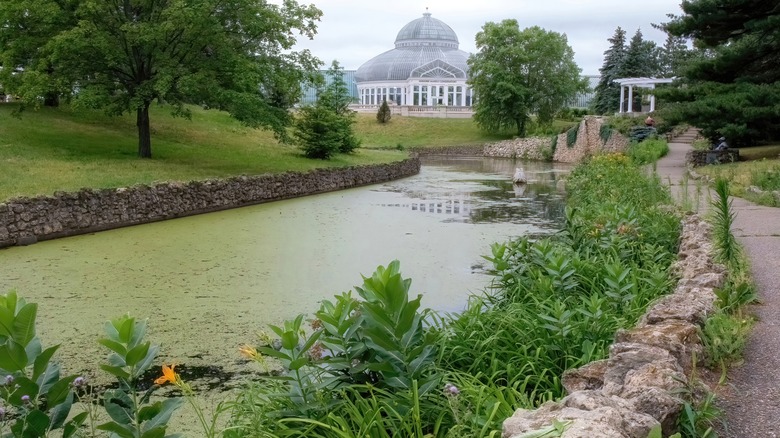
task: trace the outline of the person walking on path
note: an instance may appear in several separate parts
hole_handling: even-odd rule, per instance
[[[726,390],[719,394],[719,406],[725,415],[726,427],[721,433],[722,438],[763,438],[780,437],[780,285],[780,213],[780,209],[760,206],[740,198],[732,198],[732,209],[736,215],[732,232],[744,248],[751,265],[751,273],[756,285],[760,303],[751,309],[758,319],[744,351],[744,364],[730,368]],[[687,170],[685,160],[685,153],[692,149],[690,142],[673,142],[669,143],[670,153],[657,163],[657,172],[662,180],[669,181],[673,195],[680,199]]]

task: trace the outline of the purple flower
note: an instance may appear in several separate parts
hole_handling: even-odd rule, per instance
[[[460,394],[460,390],[454,385],[450,383],[446,383],[444,387],[444,391],[445,395],[450,396],[456,396]]]
[[[14,378],[12,375],[8,375],[6,376],[5,377],[5,385],[10,385],[14,382]]]
[[[85,385],[86,381],[84,377],[80,376],[73,380],[73,385],[75,388],[79,388]]]
[[[22,395],[21,397],[21,401],[26,404],[29,404],[30,402],[30,396],[28,395]]]

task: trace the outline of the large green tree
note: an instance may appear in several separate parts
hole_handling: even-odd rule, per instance
[[[78,2],[71,0],[32,0],[20,1],[0,1],[0,81],[5,91],[21,97],[25,100],[38,104],[41,97],[46,106],[56,106],[59,102],[59,95],[70,92],[71,86],[62,78],[55,75],[56,67],[50,58],[52,54],[48,44],[53,37],[63,30],[75,24],[75,12]]]
[[[621,78],[623,65],[627,54],[626,33],[621,27],[618,27],[612,37],[608,40],[610,43],[610,48],[604,52],[604,61],[600,71],[600,78],[595,90],[595,94],[592,105],[594,111],[598,114],[605,114],[617,112],[620,102],[620,86],[613,80]]]
[[[56,0],[71,5],[75,20],[60,20],[42,31],[41,46],[47,62],[35,63],[22,62],[18,69],[37,72],[46,64],[53,69],[47,75],[58,83],[68,83],[77,103],[105,109],[110,113],[135,112],[139,136],[138,156],[145,158],[152,157],[149,112],[150,103],[157,101],[171,105],[177,114],[188,115],[184,103],[193,103],[224,110],[248,126],[269,128],[282,138],[291,120],[288,109],[299,99],[301,81],[316,70],[319,63],[308,51],[292,52],[298,34],[313,38],[321,12],[313,6],[301,6],[293,0],[286,0],[278,5],[261,0]],[[48,0],[13,0],[15,4],[24,11]],[[13,28],[17,23],[4,23]]]
[[[732,145],[747,145],[764,140],[777,140],[780,136],[780,6],[777,1],[755,0],[687,0],[681,4],[684,14],[665,25],[672,35],[692,38],[697,46],[708,54],[691,62],[678,86],[661,95],[674,103],[664,112],[670,122],[685,121],[701,128],[704,134],[712,138],[724,134]]]
[[[494,131],[513,126],[519,136],[524,136],[531,117],[535,115],[541,124],[551,123],[555,114],[576,96],[577,92],[587,90],[587,82],[580,76],[581,71],[574,61],[574,53],[564,35],[537,27],[532,27],[521,31],[516,20],[508,19],[499,23],[487,22],[476,36],[477,53],[469,57],[470,76],[469,83],[476,95],[474,120],[483,129]]]

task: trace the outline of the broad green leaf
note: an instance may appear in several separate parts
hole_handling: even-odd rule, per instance
[[[661,425],[660,424],[653,427],[647,437],[648,438],[663,438]]]
[[[26,395],[34,399],[39,393],[39,389],[38,385],[27,377],[17,376],[14,382],[14,389],[8,398],[12,404],[18,405],[22,405],[22,396]]]
[[[1,368],[9,372],[22,371],[27,366],[28,360],[26,352],[23,346],[13,340],[9,339],[5,345],[0,346],[0,368]]]
[[[153,418],[161,411],[162,407],[162,402],[155,402],[155,403],[145,406],[139,410],[138,417],[141,422],[147,421]]]
[[[46,393],[47,399],[49,406],[53,406],[63,402],[70,396],[73,394],[70,387],[71,383],[75,380],[76,376],[68,376],[53,384],[50,389]]]
[[[135,324],[135,318],[127,317],[122,320],[120,326],[116,329],[118,330],[119,342],[126,344],[130,344]]]
[[[50,422],[49,416],[37,409],[28,412],[25,418],[27,425],[25,432],[25,437],[31,436],[34,437],[42,437],[46,435]]]
[[[28,360],[27,366],[33,365],[38,356],[42,351],[42,346],[40,341],[36,336],[25,346],[25,350]]]
[[[160,412],[151,419],[143,424],[142,429],[145,431],[150,431],[156,428],[162,427],[163,428],[166,426],[172,415],[184,402],[184,400],[180,398],[170,398],[163,401]]]
[[[89,413],[87,412],[83,412],[73,417],[70,421],[68,421],[65,425],[63,429],[63,438],[69,438],[73,436],[79,431],[81,426],[87,418]]]
[[[58,403],[53,403],[51,399],[47,399],[47,403],[50,408],[49,413],[51,419],[51,423],[48,430],[58,429],[63,425],[69,414],[71,409],[74,396],[72,391],[67,391],[65,399]]]
[[[157,356],[159,350],[159,346],[153,344],[148,350],[145,357],[136,366],[136,375],[134,378],[140,377],[144,373],[151,367],[153,362]]]
[[[11,337],[13,332],[13,328],[14,318],[13,311],[5,307],[0,307],[0,335],[4,337]]]
[[[115,390],[111,391],[107,391],[104,395],[104,407],[110,418],[119,424],[129,425],[133,424],[134,420],[133,415],[131,414],[134,404],[127,394],[119,390]]]
[[[126,358],[126,362],[128,366],[133,366],[142,361],[146,356],[149,350],[150,344],[151,343],[148,342],[138,345],[127,352]]]
[[[130,349],[136,347],[143,339],[146,333],[147,327],[147,323],[144,319],[144,321],[139,321],[134,324],[132,335],[129,344]]]
[[[41,394],[45,393],[59,380],[60,376],[60,365],[57,363],[50,363],[44,372],[39,377],[36,381],[36,383],[40,388],[39,390]]]
[[[282,348],[289,350],[293,350],[298,344],[299,339],[298,334],[292,331],[284,331],[281,336]]]
[[[111,421],[97,426],[97,430],[98,429],[106,431],[111,432],[117,435],[121,438],[135,438],[132,430],[131,426],[125,426],[116,422]]]
[[[161,426],[162,427],[157,427],[146,431],[142,433],[141,438],[165,438],[165,427]]]
[[[59,347],[59,345],[55,345],[45,350],[40,354],[36,358],[34,363],[32,380],[37,380],[40,375],[46,370],[50,360]]]
[[[12,335],[15,341],[21,345],[26,346],[35,336],[35,322],[37,311],[37,304],[33,303],[25,304],[19,311],[14,320]]]
[[[127,356],[127,350],[124,345],[120,343],[107,338],[101,338],[97,342],[115,352],[119,355],[123,357]]]
[[[119,378],[127,380],[131,377],[128,372],[121,367],[108,365],[104,364],[101,364],[100,367],[103,370]]]
[[[288,366],[289,369],[295,371],[299,369],[305,365],[309,362],[309,358],[306,356],[302,356],[304,357],[299,357],[298,359],[291,361],[289,365]]]
[[[269,347],[258,347],[256,350],[264,355],[288,361],[290,361],[293,359],[288,355]]]

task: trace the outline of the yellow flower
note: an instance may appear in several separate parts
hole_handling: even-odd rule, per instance
[[[174,371],[175,364],[173,364],[169,367],[163,363],[162,367],[162,371],[163,375],[155,380],[155,384],[162,385],[168,382],[172,383],[172,384],[176,385],[178,381],[178,375]]]
[[[246,358],[252,360],[256,360],[259,354],[257,350],[253,347],[248,345],[244,345],[239,348],[239,350],[240,354]]]

